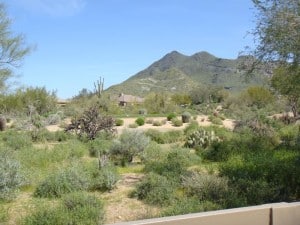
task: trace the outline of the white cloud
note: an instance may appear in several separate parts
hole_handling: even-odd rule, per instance
[[[78,13],[84,8],[86,4],[86,0],[12,0],[13,4],[15,5],[36,13],[40,13],[45,14],[56,17],[61,16],[71,16]]]

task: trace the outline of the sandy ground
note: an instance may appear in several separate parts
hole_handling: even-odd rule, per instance
[[[160,126],[153,126],[152,124],[148,124],[146,123],[142,126],[140,126],[136,128],[129,128],[129,125],[135,123],[136,118],[121,118],[125,121],[124,122],[123,126],[116,127],[118,133],[123,133],[121,132],[125,129],[136,129],[140,130],[155,129],[160,131],[181,130],[185,128],[188,124],[188,123],[183,124],[183,126],[179,127],[177,127],[173,126],[171,122],[167,121],[164,125]],[[208,126],[212,125],[210,121],[208,120],[208,116],[204,115],[198,115],[197,117],[197,121],[200,127],[201,126]],[[223,126],[228,129],[233,130],[234,126],[234,120],[229,119],[225,119],[224,121],[223,119]],[[57,125],[51,125],[46,127],[49,131],[53,131],[54,132],[59,130],[63,130],[62,128]],[[154,121],[162,121],[166,120],[166,117],[147,117],[146,120],[152,119]],[[67,119],[63,122],[67,124],[70,123],[70,119]]]

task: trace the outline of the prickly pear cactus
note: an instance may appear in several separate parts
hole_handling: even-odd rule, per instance
[[[215,141],[219,141],[219,138],[215,135],[214,131],[207,131],[201,128],[199,128],[199,129],[195,131],[188,136],[186,141],[185,146],[191,148],[196,148],[200,147],[205,149],[206,148],[213,142]]]

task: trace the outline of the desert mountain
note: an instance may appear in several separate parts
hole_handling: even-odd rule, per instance
[[[123,93],[135,95],[144,96],[151,92],[176,92],[181,93],[186,92],[199,85],[211,85],[220,86],[231,90],[232,91],[239,91],[251,85],[264,83],[265,75],[257,75],[247,82],[246,81],[243,71],[239,70],[240,58],[234,59],[227,59],[219,58],[207,52],[200,52],[190,56],[184,55],[176,51],[173,51],[152,64],[147,68],[139,72],[122,83],[117,85],[112,86],[106,90],[112,94],[116,94]]]

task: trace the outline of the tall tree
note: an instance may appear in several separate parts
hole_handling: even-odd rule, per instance
[[[300,64],[300,0],[252,0],[256,10],[256,18],[257,22],[253,34],[255,37],[256,47],[253,53],[260,63],[261,62],[271,64],[277,68],[273,71],[274,75],[272,78],[272,85],[279,93],[288,97],[290,105],[295,117],[298,115],[298,102],[300,98],[300,93],[299,82],[295,82],[295,78],[299,78]]]
[[[0,93],[6,90],[7,84],[7,80],[15,75],[15,69],[19,67],[25,55],[29,53],[30,48],[26,46],[23,35],[18,35],[14,34],[11,30],[11,26],[12,22],[9,18],[7,14],[5,5],[0,2]]]

